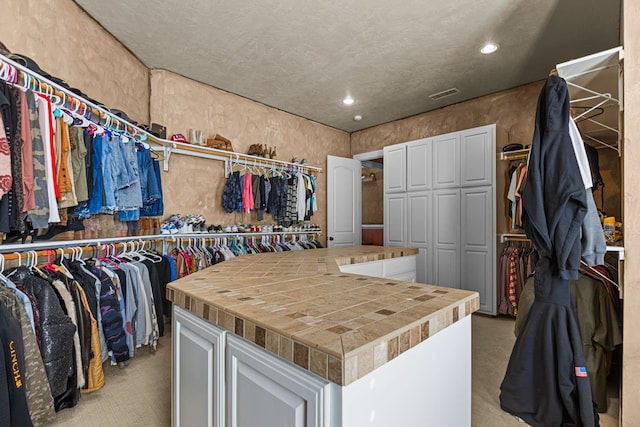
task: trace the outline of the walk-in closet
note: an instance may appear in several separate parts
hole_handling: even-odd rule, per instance
[[[275,2],[102,2],[98,0],[0,0],[0,426],[210,426],[214,427],[495,426],[570,426],[634,427],[640,425],[639,346],[633,327],[640,313],[637,203],[640,115],[640,5],[630,1],[567,0],[544,2],[394,2],[376,0],[362,4]]]

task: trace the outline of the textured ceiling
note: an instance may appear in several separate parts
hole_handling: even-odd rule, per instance
[[[620,0],[325,0],[224,1],[220,0],[75,0],[78,4],[151,68],[167,69],[193,79],[291,113],[340,129],[351,132],[545,78],[554,64],[617,46],[620,42]],[[501,50],[491,55],[480,55],[479,48],[488,39],[499,43]],[[459,94],[433,102],[428,95],[455,87]],[[352,106],[344,106],[340,101],[349,94],[357,101]],[[354,121],[354,115],[362,115],[362,121]]]

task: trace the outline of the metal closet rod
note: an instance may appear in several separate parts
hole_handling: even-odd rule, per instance
[[[130,239],[125,241],[119,242],[103,243],[91,245],[87,245],[85,240],[83,245],[77,245],[50,247],[46,249],[36,250],[32,247],[28,248],[30,250],[16,250],[6,253],[4,248],[0,254],[0,258],[6,261],[18,260],[25,263],[34,257],[40,258],[45,257],[55,256],[63,254],[76,254],[83,255],[86,253],[93,253],[97,255],[99,251],[105,251],[110,248],[119,249],[124,249],[128,248],[129,243],[135,246],[134,244],[158,243],[162,243],[163,239],[134,240]],[[71,241],[59,243],[71,243]],[[7,245],[11,247],[16,245]]]
[[[298,235],[316,235],[321,234],[321,231],[316,230],[312,231],[290,231],[262,233],[261,232],[251,233],[212,233],[190,234],[176,234],[170,235],[164,234],[106,238],[60,241],[47,241],[24,244],[14,244],[0,245],[0,254],[17,253],[26,253],[30,251],[44,249],[55,250],[81,247],[92,248],[104,245],[132,243],[140,243],[150,241],[154,243],[158,242],[169,243],[174,242],[177,238],[186,240],[193,239],[212,239],[221,237],[248,236],[246,237],[268,236],[277,235],[277,236]]]
[[[91,248],[103,245],[143,242],[151,241],[154,242],[161,242],[165,240],[166,235],[147,235],[145,236],[136,236],[92,239],[60,241],[47,241],[24,244],[16,244],[0,245],[0,253],[22,253],[34,250],[47,249],[66,249],[74,247],[84,247]]]

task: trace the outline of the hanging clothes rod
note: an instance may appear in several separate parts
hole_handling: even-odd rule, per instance
[[[52,247],[42,250],[35,250],[32,248],[27,248],[30,250],[15,250],[11,252],[4,252],[0,253],[0,258],[7,261],[16,260],[20,262],[35,257],[40,258],[67,254],[82,255],[86,253],[93,253],[97,255],[98,251],[103,251],[109,248],[128,249],[130,243],[134,249],[136,244],[157,243],[162,243],[163,239],[158,239],[139,241],[130,239],[127,241],[89,245],[85,244],[61,247]]]
[[[103,126],[115,123],[118,126],[110,129],[116,132],[125,132],[134,137],[138,137],[142,140],[148,139],[155,140],[155,137],[142,129],[117,116],[105,109],[91,102],[58,84],[35,72],[5,56],[0,53],[0,77],[6,77],[1,80],[18,87],[29,88],[35,91],[45,94],[52,94],[64,100],[66,107],[71,110],[79,110],[81,106],[85,114],[89,111],[91,114],[95,114],[98,118],[96,125]],[[99,122],[104,119],[104,123]],[[12,66],[14,71],[10,70]],[[7,78],[13,78],[9,81]]]
[[[123,237],[105,238],[78,240],[60,241],[44,241],[26,244],[12,244],[0,245],[0,253],[17,252],[22,252],[30,250],[49,249],[63,249],[73,247],[94,246],[108,244],[114,244],[128,242],[133,242],[152,241],[156,240],[160,241],[169,236],[163,235],[145,235],[143,236],[135,236]]]

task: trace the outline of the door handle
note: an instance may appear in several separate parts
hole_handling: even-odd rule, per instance
[[[329,237],[329,240],[332,241],[335,239],[333,237]]]

